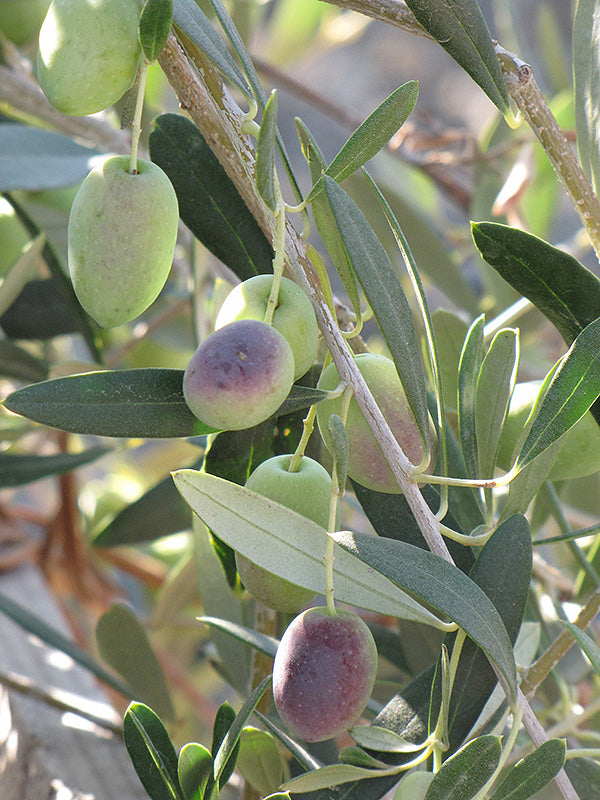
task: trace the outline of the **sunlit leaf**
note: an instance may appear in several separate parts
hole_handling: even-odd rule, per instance
[[[499,762],[502,749],[500,736],[485,735],[477,738],[466,745],[455,754],[445,761],[432,780],[426,795],[427,800],[469,800],[475,796],[493,774]]]
[[[151,62],[157,59],[164,47],[170,30],[173,14],[173,0],[146,0],[140,19],[139,36],[146,59]]]
[[[126,747],[134,767],[151,800],[183,800],[178,778],[178,760],[174,747],[164,726],[154,711],[142,703],[135,702],[130,704],[125,714],[123,724],[123,734]]]
[[[566,753],[566,741],[558,739],[552,739],[545,742],[532,753],[519,761],[511,770],[492,795],[490,800],[526,800],[542,790],[556,775],[564,765]]]
[[[178,777],[185,800],[203,800],[206,786],[213,770],[213,759],[209,750],[201,744],[193,742],[184,745],[179,754],[178,763]]]
[[[575,98],[577,147],[582,167],[591,179],[596,193],[600,185],[600,91],[600,8],[595,0],[577,0],[573,23],[573,71]]]
[[[242,729],[240,740],[240,748],[237,763],[237,768],[246,780],[260,793],[261,797],[273,792],[281,785],[283,777],[283,764],[277,743],[270,733],[251,726],[247,726]]]
[[[277,92],[273,90],[263,112],[263,119],[258,133],[255,168],[256,182],[259,193],[271,211],[275,212],[278,206],[278,198],[277,177],[275,163],[277,124]]]

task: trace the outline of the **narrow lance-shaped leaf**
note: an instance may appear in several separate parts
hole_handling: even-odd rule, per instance
[[[339,183],[365,164],[380,151],[405,122],[415,105],[418,97],[418,82],[409,81],[398,88],[384,100],[354,132],[345,143],[326,169],[326,173]]]
[[[257,188],[261,196],[271,211],[275,212],[278,206],[278,194],[275,161],[277,125],[277,92],[273,89],[264,110],[262,122],[258,134],[255,169]]]
[[[600,370],[598,366],[600,359],[600,318],[590,324],[580,333],[567,353],[563,358],[542,400],[538,414],[534,420],[517,461],[516,469],[520,470],[568,431],[588,410],[600,394]]]
[[[591,178],[594,189],[597,194],[600,184],[600,9],[596,0],[578,0],[573,21],[573,72],[575,97],[576,130],[577,148],[582,166],[587,175]]]
[[[44,234],[40,234],[26,246],[20,257],[0,283],[0,317],[6,312],[17,298],[29,280],[37,273],[38,269],[40,256],[45,244],[46,238]]]
[[[351,264],[379,324],[383,336],[392,356],[410,406],[424,442],[429,445],[429,417],[426,399],[426,389],[420,349],[409,305],[402,289],[398,275],[387,253],[359,208],[341,187],[330,176],[324,176],[324,189]]]
[[[458,421],[460,442],[468,474],[479,475],[476,431],[475,408],[477,383],[484,356],[484,343],[483,338],[484,316],[480,315],[472,324],[467,334],[460,357],[458,377]]]
[[[473,222],[472,227],[472,237],[484,260],[491,266],[514,288],[533,303],[551,322],[569,345],[588,324],[600,316],[600,279],[570,254],[554,247],[538,237],[518,229],[492,222]]]
[[[327,427],[331,440],[332,452],[335,460],[336,476],[339,495],[343,495],[347,477],[347,469],[349,453],[349,446],[348,435],[343,422],[337,414],[331,414]]]
[[[95,460],[110,451],[106,448],[97,447],[78,453],[61,453],[53,455],[37,455],[0,453],[0,488],[14,487],[25,484],[50,476],[65,473]]]
[[[251,95],[251,90],[245,78],[206,15],[194,0],[173,0],[173,22],[206,56],[221,74],[247,97]]]
[[[150,63],[157,59],[164,47],[170,30],[173,14],[173,0],[147,0],[141,13],[139,30],[140,40],[146,58]]]
[[[125,714],[123,724],[123,734],[126,747],[134,767],[151,800],[183,800],[178,777],[178,760],[174,747],[164,726],[156,713],[143,703],[134,702],[130,704]]]
[[[312,182],[315,183],[321,176],[325,170],[326,166],[324,158],[310,131],[299,117],[295,117],[295,125],[301,146],[302,152],[309,166]]]
[[[502,673],[512,693],[516,695],[516,671],[511,643],[500,615],[485,593],[479,586],[456,567],[430,552],[398,540],[393,540],[345,531],[330,534],[342,549],[352,554],[437,611],[457,623],[497,666]]]
[[[572,623],[564,621],[562,623],[570,633],[588,658],[595,672],[600,676],[600,648],[596,642],[584,631]]]
[[[509,100],[506,86],[488,27],[476,0],[455,0],[441,3],[437,0],[406,0],[406,4],[421,24],[473,79],[483,90],[505,116],[509,115]]]
[[[273,251],[269,242],[229,177],[200,132],[192,122],[179,114],[163,114],[154,121],[149,141],[151,158],[169,177],[177,194],[181,219],[204,245],[242,280],[257,274],[272,272]],[[195,8],[199,7],[191,0]]]
[[[545,742],[532,753],[521,760],[511,769],[506,777],[491,796],[490,800],[526,800],[542,790],[556,775],[564,765],[566,754],[566,741],[558,739],[552,739]]]
[[[444,762],[441,768],[435,775],[426,794],[426,800],[469,800],[475,796],[493,774],[499,762],[501,754],[501,736],[485,735],[473,740]]]
[[[173,475],[176,486],[195,512],[216,535],[234,549],[258,565],[292,582],[314,591],[325,593],[325,572],[322,560],[326,550],[327,534],[322,528],[306,518],[245,488],[211,475],[191,470],[178,470]],[[334,568],[336,596],[339,600],[382,613],[408,618],[436,626],[440,625],[439,620],[386,578],[341,549],[336,549]]]
[[[482,365],[477,381],[475,403],[475,426],[480,477],[492,476],[496,461],[496,456],[502,428],[508,409],[516,377],[519,353],[519,345],[518,330],[504,329],[497,333],[491,343]]]

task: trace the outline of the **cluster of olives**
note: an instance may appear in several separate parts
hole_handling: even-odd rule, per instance
[[[267,324],[264,320],[273,280],[271,275],[259,275],[245,281],[230,293],[219,312],[215,330],[195,351],[184,374],[183,389],[185,399],[192,412],[205,424],[221,430],[238,430],[258,424],[273,414],[287,397],[293,382],[303,375],[315,360],[318,343],[318,329],[312,305],[300,288],[290,280],[282,278],[276,307],[272,317],[272,324]]]
[[[98,164],[84,180],[74,200],[68,225],[68,264],[75,292],[82,306],[100,326],[112,327],[134,320],[154,301],[165,284],[172,262],[176,242],[179,212],[175,191],[166,174],[152,162],[136,159],[133,169],[129,157],[113,156]],[[37,64],[38,78],[44,94],[53,106],[67,115],[88,115],[106,109],[117,101],[134,83],[142,58],[139,31],[141,6],[138,0],[52,0],[40,31]]]

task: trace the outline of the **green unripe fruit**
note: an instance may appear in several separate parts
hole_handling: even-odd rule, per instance
[[[407,400],[393,361],[379,354],[363,353],[355,357],[356,364],[367,384],[398,442],[411,462],[416,465],[420,464],[424,455],[423,442]],[[400,493],[400,488],[371,430],[356,401],[351,399],[346,422],[349,444],[348,475],[359,484],[373,490],[388,493]],[[320,401],[317,406],[317,418],[319,430],[326,446],[330,449],[330,437],[327,428],[331,414],[341,415],[342,397],[336,399]],[[338,386],[339,379],[336,367],[332,362],[323,372],[317,388],[332,390]]]
[[[585,477],[600,471],[600,428],[589,411],[564,435],[562,445],[548,474],[548,480],[567,480]],[[508,414],[504,424],[500,440],[497,462],[501,469],[508,470],[512,464],[512,456],[541,385],[537,380],[515,385]]]
[[[370,697],[377,670],[377,650],[372,634],[364,621],[351,611],[339,610],[334,617],[325,608],[311,608],[296,617],[286,630],[278,647],[273,666],[273,694],[276,707],[282,719],[294,734],[307,742],[323,741],[344,732],[359,719]]]
[[[246,482],[246,487],[306,517],[325,529],[328,527],[331,478],[323,466],[309,457],[303,456],[296,472],[288,472],[291,456],[279,455],[262,462],[252,473]],[[296,585],[258,566],[240,554],[236,552],[236,564],[243,583],[250,594],[265,605],[280,612],[295,613],[307,605],[315,597],[315,592]]]
[[[66,115],[88,115],[106,109],[117,101],[133,85],[141,59],[141,47],[139,39],[139,22],[141,7],[137,0],[53,0],[40,30],[37,60],[37,74],[40,85],[49,102]]]
[[[0,29],[7,38],[19,47],[31,41],[38,32],[50,5],[50,0],[0,0]]]
[[[265,323],[252,320],[239,320],[211,334],[195,351],[184,373],[183,392],[186,403],[194,415],[207,425],[220,430],[241,430],[258,424],[273,414],[285,400],[292,386],[294,370],[294,359],[288,343],[280,333]]]
[[[68,263],[74,289],[82,306],[101,326],[110,327],[123,324],[139,316],[156,298],[166,282],[172,263],[178,228],[178,202],[173,186],[164,172],[152,162],[138,159],[138,174],[129,173],[129,157],[115,155],[93,169],[83,182],[73,202],[68,227]]]
[[[307,296],[294,282],[286,278],[282,278],[280,287],[278,303],[272,318],[272,324],[287,340],[294,356],[295,366],[294,381],[305,374],[314,362],[317,354],[319,332],[313,308]],[[246,319],[263,321],[273,281],[272,275],[257,275],[236,286],[225,300],[216,319],[215,328],[218,329],[235,320]]]

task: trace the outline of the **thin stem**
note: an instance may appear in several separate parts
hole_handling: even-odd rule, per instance
[[[277,307],[279,300],[279,292],[284,269],[285,259],[285,238],[286,216],[285,207],[281,199],[278,185],[276,190],[279,197],[278,208],[276,214],[276,222],[274,248],[275,252],[273,263],[273,279],[264,317],[264,322],[268,324],[272,324],[273,315]]]
[[[140,68],[139,79],[134,114],[132,124],[132,134],[129,174],[137,174],[137,163],[139,142],[141,134],[141,127],[143,107],[149,62],[145,58]]]
[[[314,422],[316,415],[316,405],[314,405],[309,408],[307,415],[303,421],[303,433],[296,449],[290,460],[288,467],[288,472],[294,472],[298,471],[300,464],[305,452],[309,440],[314,428]]]

